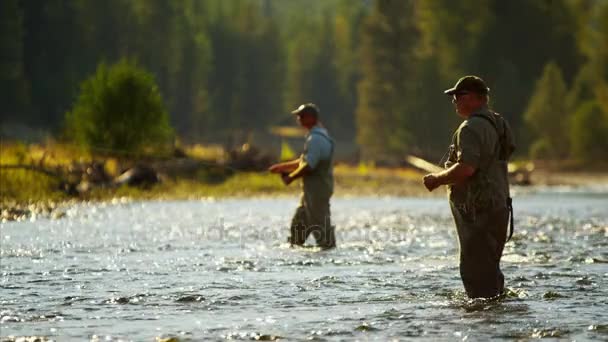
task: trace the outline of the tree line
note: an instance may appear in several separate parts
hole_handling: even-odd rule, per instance
[[[59,134],[66,129],[66,113],[73,113],[86,80],[101,66],[129,58],[154,76],[176,135],[186,142],[222,142],[234,136],[266,131],[269,126],[293,123],[287,113],[302,102],[315,102],[321,109],[324,123],[340,141],[356,141],[362,160],[398,160],[408,152],[435,159],[443,153],[458,122],[449,99],[441,93],[464,74],[476,74],[485,79],[491,89],[491,105],[511,122],[517,137],[519,155],[547,159],[594,159],[608,156],[608,38],[608,2],[600,0],[463,0],[459,1],[439,0],[314,0],[180,0],[3,0],[0,5],[0,93],[2,97],[1,122],[45,128]]]

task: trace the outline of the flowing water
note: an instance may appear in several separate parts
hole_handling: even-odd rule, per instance
[[[64,219],[1,223],[0,336],[38,336],[55,340],[120,340],[153,341],[157,338],[175,337],[184,340],[306,340],[327,341],[350,340],[479,340],[502,339],[608,340],[608,193],[603,189],[576,190],[551,188],[516,193],[516,235],[507,245],[502,265],[510,291],[505,300],[492,302],[466,300],[458,274],[456,236],[445,198],[337,198],[332,202],[333,220],[338,230],[338,249],[327,251],[307,248],[291,249],[285,244],[287,225],[298,201],[294,198],[110,203],[78,206],[70,209]]]

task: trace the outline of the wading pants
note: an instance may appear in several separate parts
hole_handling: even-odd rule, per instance
[[[301,199],[300,205],[296,210],[291,223],[291,235],[288,240],[293,245],[303,245],[310,234],[313,234],[318,246],[324,248],[331,248],[336,246],[334,227],[331,226],[330,213],[330,208],[329,197],[325,197],[315,196],[315,197],[303,195]]]
[[[509,212],[506,206],[485,210],[478,210],[473,217],[464,212],[451,202],[451,208],[458,234],[460,247],[460,273],[467,295],[471,298],[487,298],[499,295],[504,291],[504,276],[500,269],[500,261],[505,243],[508,225]]]

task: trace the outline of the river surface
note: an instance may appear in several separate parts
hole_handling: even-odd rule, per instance
[[[297,198],[102,203],[73,206],[64,218],[1,223],[0,336],[38,336],[53,340],[146,341],[174,337],[184,340],[272,340],[278,338],[292,341],[390,340],[522,340],[544,338],[551,340],[608,340],[608,192],[602,189],[547,188],[515,193],[516,234],[506,247],[502,265],[510,292],[505,300],[492,302],[466,300],[460,281],[457,262],[458,246],[446,198],[337,198],[332,201],[333,220],[337,227],[339,248],[328,251],[306,248],[293,249],[286,246],[287,226],[297,203]]]

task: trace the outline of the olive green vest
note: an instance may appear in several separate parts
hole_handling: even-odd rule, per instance
[[[481,153],[478,168],[475,173],[465,184],[453,185],[448,188],[450,201],[467,212],[474,215],[475,209],[485,209],[494,207],[498,205],[506,205],[509,194],[509,188],[507,170],[507,162],[513,150],[512,135],[507,123],[502,117],[486,108],[482,108],[465,120],[456,132],[453,139],[449,159],[446,168],[457,162],[458,138],[460,131],[465,125],[474,131],[480,139],[480,149]]]

